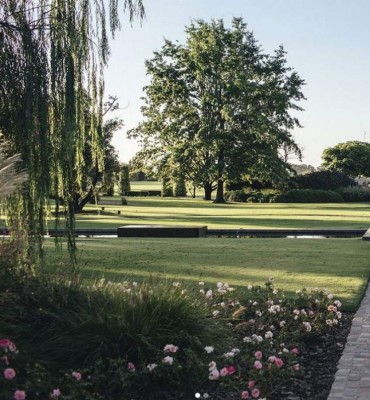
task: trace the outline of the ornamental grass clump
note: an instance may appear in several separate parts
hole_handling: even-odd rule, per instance
[[[69,368],[92,364],[101,358],[129,358],[134,362],[150,359],[162,346],[164,342],[175,341],[184,348],[211,341],[225,341],[226,330],[219,321],[209,319],[208,304],[193,296],[188,296],[182,289],[164,283],[152,287],[145,284],[139,285],[134,282],[115,283],[100,281],[88,286],[80,283],[62,282],[51,282],[35,278],[18,285],[14,281],[13,288],[17,288],[13,292],[11,287],[0,291],[0,311],[2,315],[2,333],[12,337],[27,348],[33,358],[48,363]]]

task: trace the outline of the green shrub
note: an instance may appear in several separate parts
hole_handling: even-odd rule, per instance
[[[187,193],[186,192],[186,187],[185,176],[181,174],[179,174],[179,175],[175,177],[175,186],[174,193],[175,197],[185,197]]]
[[[334,203],[343,202],[343,197],[338,193],[333,191],[327,190],[300,189],[299,189],[294,189],[276,196],[273,202],[282,203]]]
[[[123,195],[127,194],[131,189],[129,173],[130,173],[128,165],[123,165],[121,166],[120,177],[120,194]]]
[[[337,190],[338,192],[343,198],[345,202],[369,202],[370,200],[370,189],[369,187],[361,186],[354,186],[352,187],[340,188]]]
[[[250,197],[251,193],[252,192],[247,192],[243,190],[232,190],[225,193],[225,199],[226,201],[237,202],[246,202],[249,197]]]
[[[161,190],[149,190],[148,193],[149,196],[161,196],[162,194]]]
[[[278,190],[272,189],[265,189],[258,191],[250,189],[245,189],[243,190],[233,190],[226,192],[225,197],[226,201],[239,202],[265,203],[273,202],[276,195],[280,193]]]
[[[340,172],[334,171],[322,170],[324,171],[318,171],[307,174],[295,176],[296,177],[291,178],[290,187],[294,188],[303,189],[328,190],[334,190],[340,187],[352,186],[356,184],[352,178],[345,174]]]
[[[165,197],[173,197],[173,186],[170,178],[164,177],[162,181],[162,196]]]
[[[150,195],[149,192],[150,191],[141,190],[137,190],[135,191],[131,191],[127,192],[127,196],[136,197],[146,197]]]

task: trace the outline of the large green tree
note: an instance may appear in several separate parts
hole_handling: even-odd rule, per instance
[[[338,144],[323,151],[322,158],[323,159],[322,168],[324,169],[341,172],[353,177],[363,176],[370,177],[370,143],[358,141],[346,141],[348,142]]]
[[[49,195],[57,193],[57,197],[65,200],[66,227],[69,233],[68,246],[72,255],[75,248],[74,234],[75,188],[82,183],[85,161],[84,149],[86,140],[90,141],[91,157],[100,170],[104,169],[103,132],[102,126],[104,78],[103,71],[109,56],[109,30],[112,36],[120,26],[119,8],[129,11],[130,19],[143,16],[144,11],[141,0],[0,0],[0,127],[5,137],[12,145],[12,152],[20,153],[29,177],[27,190],[20,195],[17,201],[12,198],[10,211],[14,230],[18,221],[18,228],[24,227],[25,237],[36,239],[34,247],[42,248],[42,235],[45,231],[45,216]],[[90,98],[89,112],[86,113],[86,95]]]
[[[279,152],[284,145],[300,155],[299,148],[291,137],[291,130],[300,123],[290,112],[302,109],[295,103],[304,98],[301,89],[304,81],[286,65],[285,54],[282,46],[271,56],[264,53],[242,19],[234,17],[231,28],[226,28],[222,20],[207,22],[200,20],[193,22],[186,30],[187,38],[185,44],[166,40],[164,45],[146,64],[147,72],[151,78],[150,84],[144,88],[145,94],[142,110],[144,121],[136,128],[130,132],[131,136],[140,138],[148,162],[157,163],[158,172],[179,171],[195,186],[204,187],[206,199],[210,199],[212,191],[217,188],[216,202],[223,202],[224,182],[247,172],[257,178],[272,177],[284,173],[286,165]]]

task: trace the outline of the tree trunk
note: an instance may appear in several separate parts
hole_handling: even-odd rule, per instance
[[[94,196],[94,191],[95,187],[97,184],[102,173],[96,172],[91,184],[91,185],[88,191],[82,198],[76,193],[74,197],[74,212],[77,213],[81,213],[84,207]]]
[[[224,198],[224,182],[222,178],[219,178],[218,181],[217,188],[216,197],[214,201],[214,203],[226,203],[225,199]]]
[[[218,162],[217,181],[217,188],[216,197],[214,201],[214,203],[226,203],[225,199],[224,198],[224,182],[223,178],[224,164],[224,150],[222,147],[219,152]]]
[[[81,198],[79,195],[75,195],[74,200],[74,210],[75,214],[81,213],[82,212],[85,205],[90,202],[94,195],[92,187],[85,195],[85,196]]]
[[[205,194],[204,196],[204,200],[211,200],[211,195],[213,190],[212,188],[212,184],[208,182],[204,185],[204,190]]]

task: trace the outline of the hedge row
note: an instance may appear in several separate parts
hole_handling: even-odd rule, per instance
[[[359,190],[354,190],[354,188],[342,189],[343,195],[335,191],[325,190],[301,189],[295,189],[282,193],[275,190],[256,191],[240,190],[230,191],[226,193],[225,197],[227,201],[238,202],[261,203],[336,203],[346,201],[350,202],[355,201],[370,201],[370,189],[366,192],[369,196],[369,200],[365,200],[365,195],[361,196],[358,194]]]
[[[344,201],[342,196],[337,192],[329,190],[298,189],[294,189],[278,195],[274,198],[274,202],[281,203],[338,203]]]
[[[142,190],[140,191],[129,191],[125,193],[125,195],[133,197],[139,197],[156,196],[161,196],[162,194],[163,193],[159,190],[150,190],[146,191]]]

